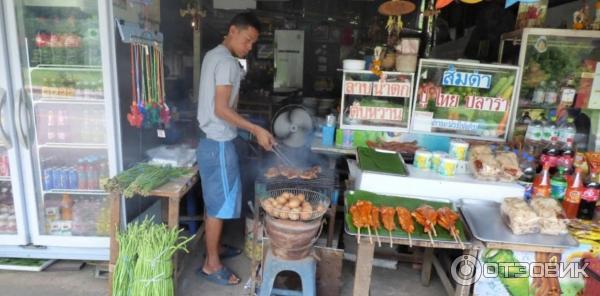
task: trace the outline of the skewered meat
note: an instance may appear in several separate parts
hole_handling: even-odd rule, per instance
[[[419,148],[416,141],[410,142],[379,142],[367,141],[366,143],[368,147],[374,149],[378,148],[380,149],[392,151],[409,154],[414,154]]]
[[[360,215],[359,206],[356,204],[350,207],[350,211],[352,219],[352,222],[354,226],[360,229],[361,228],[365,226],[364,224],[363,226],[363,220]]]
[[[394,208],[390,207],[382,207],[381,210],[381,219],[383,223],[384,228],[390,232],[396,229],[396,225],[394,221],[395,213]]]
[[[412,215],[416,220],[419,224],[423,225],[425,232],[432,233],[437,236],[435,229],[435,225],[437,222],[437,213],[431,206],[427,205],[422,205],[415,210]]]
[[[373,206],[371,202],[365,201],[359,201],[357,202],[359,209],[359,216],[361,217],[362,223],[365,227],[370,227],[372,222],[372,210]]]
[[[380,219],[380,209],[377,207],[373,207],[372,210],[372,214],[371,219],[372,217],[371,226],[376,230],[380,228],[381,228]]]
[[[267,172],[263,175],[268,179],[276,177],[280,175],[279,169],[276,167],[272,167],[267,170]]]
[[[402,207],[398,207],[397,206],[396,211],[400,225],[403,231],[407,232],[409,234],[413,233],[415,229],[410,211],[407,209]]]
[[[301,179],[308,180],[316,179],[317,177],[317,173],[311,169],[309,170],[307,170],[301,173],[299,176]]]
[[[280,165],[278,166],[269,168],[264,175],[268,179],[276,177],[281,176],[291,179],[300,178],[306,180],[312,180],[318,178],[318,174],[322,171],[320,166],[314,166],[309,169],[305,170],[301,170],[291,167]]]
[[[452,234],[454,235],[458,235],[459,231],[457,230],[455,226],[456,222],[459,218],[459,215],[454,211],[447,207],[442,207],[437,210],[438,219],[437,220],[438,224],[448,231]]]

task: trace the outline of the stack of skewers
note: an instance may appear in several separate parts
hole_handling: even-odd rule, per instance
[[[373,243],[372,231],[374,231],[379,246],[381,246],[381,240],[379,234],[379,230],[383,227],[388,233],[391,248],[392,246],[392,232],[397,229],[396,217],[402,230],[407,233],[409,240],[409,246],[412,247],[412,235],[415,230],[413,219],[418,223],[423,226],[424,232],[428,234],[431,243],[434,244],[433,237],[437,237],[436,225],[440,225],[450,233],[456,242],[465,248],[460,238],[459,231],[456,227],[456,223],[459,219],[459,215],[454,211],[447,207],[443,207],[436,210],[432,207],[428,205],[421,205],[412,212],[403,207],[377,207],[368,201],[360,200],[349,208],[353,225],[357,228],[356,237],[359,244],[361,239],[361,229],[367,228],[370,243]]]

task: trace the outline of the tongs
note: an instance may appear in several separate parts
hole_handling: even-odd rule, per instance
[[[278,147],[277,145],[273,145],[272,147],[272,151],[284,164],[285,165],[291,167],[295,167],[294,163],[288,158],[285,155]]]

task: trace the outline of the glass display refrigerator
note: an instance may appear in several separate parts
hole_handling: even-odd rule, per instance
[[[109,233],[110,213],[108,193],[102,190],[102,183],[120,167],[118,101],[115,94],[114,29],[112,22],[111,1],[83,0],[52,1],[48,0],[8,0],[2,2],[0,13],[0,62],[4,66],[0,70],[0,106],[2,113],[0,135],[0,257],[26,257],[70,259],[107,260],[109,255]]]
[[[518,107],[511,119],[511,139],[523,142],[530,122],[555,124],[559,128],[568,125],[569,121],[573,121],[577,129],[574,139],[577,150],[596,150],[600,145],[597,130],[590,130],[589,121],[582,119],[590,115],[592,121],[596,119],[600,105],[599,85],[600,77],[600,31],[536,28],[528,28],[502,34],[499,52],[499,61],[511,61],[521,67],[521,75],[518,81]]]

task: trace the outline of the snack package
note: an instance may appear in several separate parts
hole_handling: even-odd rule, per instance
[[[500,172],[500,168],[491,149],[488,145],[478,145],[472,147],[470,151],[469,158],[469,162],[470,166],[475,178],[482,180],[491,181],[496,181],[498,177],[498,173]]]
[[[505,198],[501,205],[501,214],[503,219],[509,228],[512,230],[513,234],[518,235],[536,233],[540,231],[539,218],[527,203],[521,198]]]
[[[600,152],[586,152],[585,155],[588,164],[589,170],[590,171],[598,170],[599,167],[600,169]]]
[[[549,198],[537,198],[532,200],[530,204],[533,210],[538,216],[540,218],[539,222],[540,226],[540,232],[544,234],[557,235],[563,234],[568,232],[567,226],[568,220],[564,219],[564,213],[562,208],[556,200]]]
[[[520,178],[522,174],[522,172],[519,167],[519,163],[516,154],[512,152],[500,152],[496,154],[496,159],[500,166],[500,171],[498,176],[499,180],[507,182],[511,182],[516,180]]]

